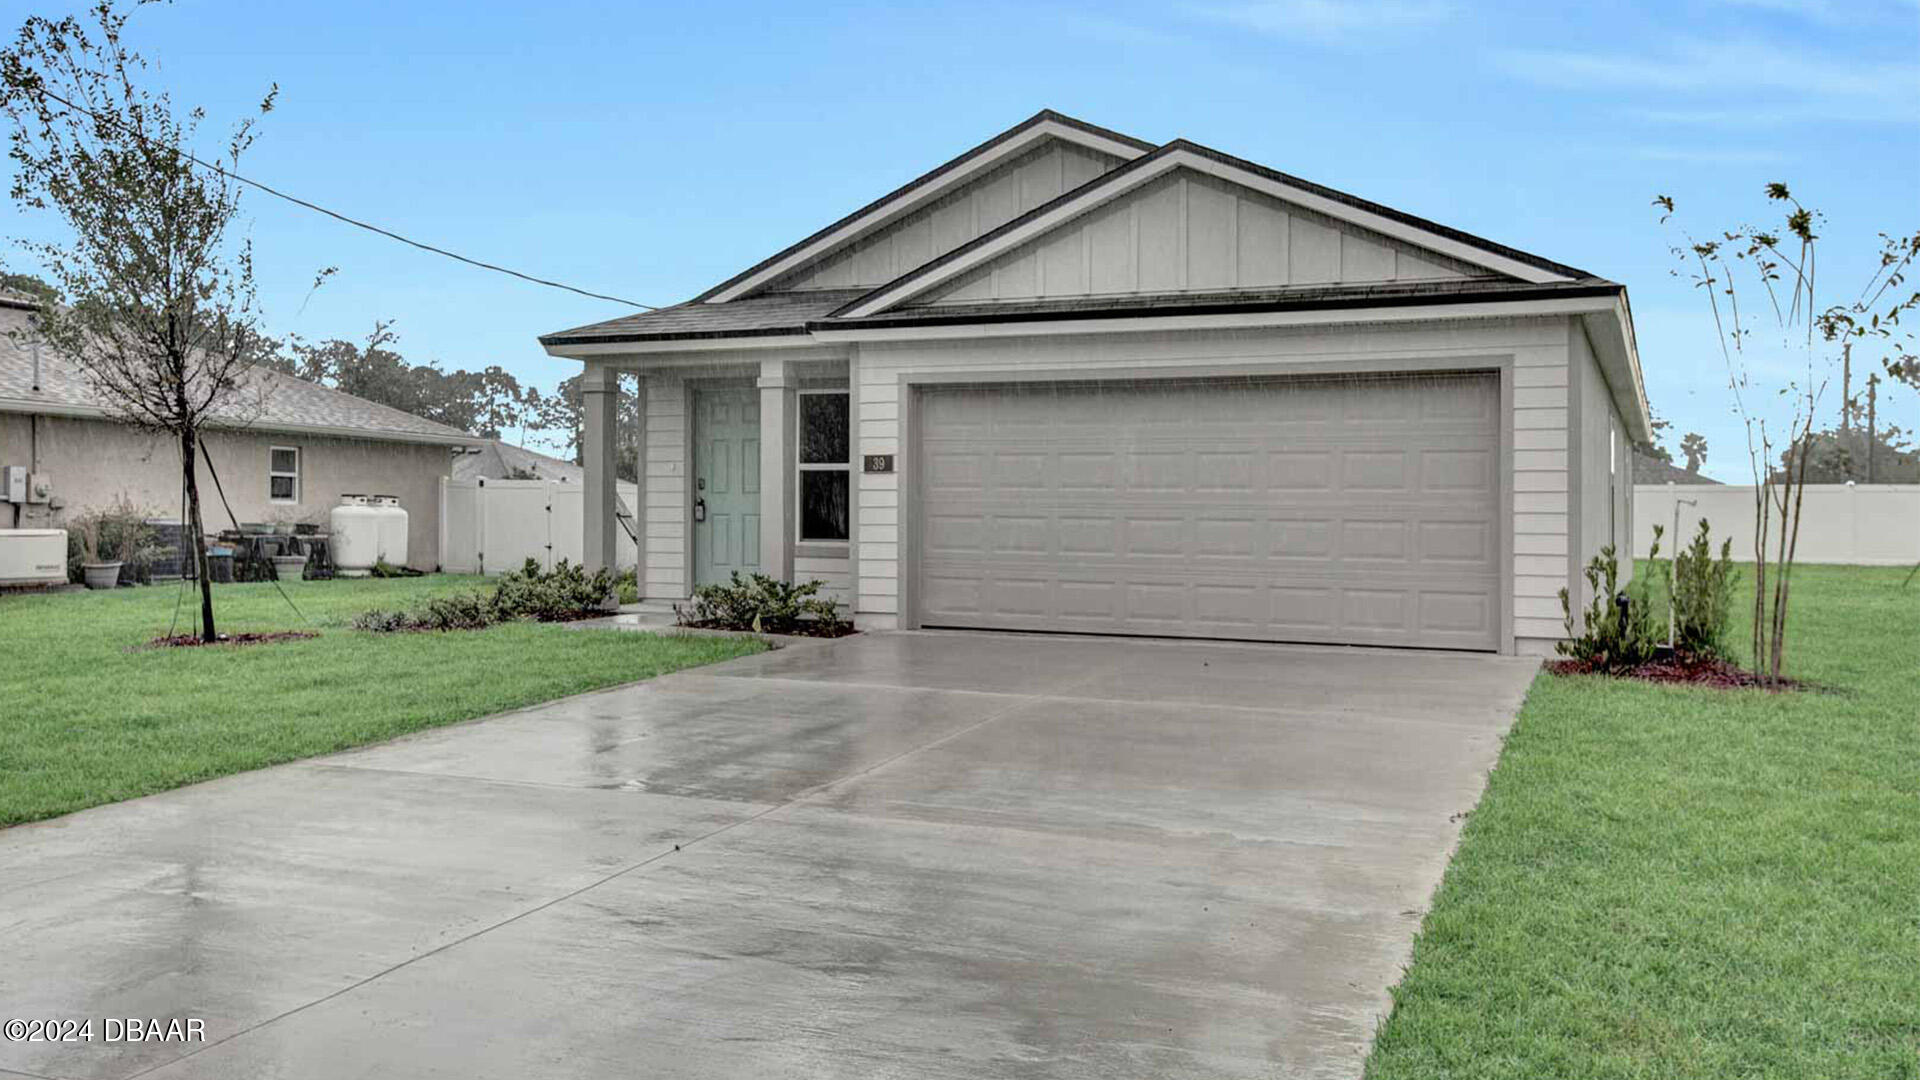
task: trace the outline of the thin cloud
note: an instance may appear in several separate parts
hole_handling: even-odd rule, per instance
[[[1731,148],[1644,146],[1632,149],[1632,155],[1643,160],[1691,164],[1758,164],[1784,161],[1784,155],[1775,151]]]
[[[1648,104],[1649,118],[1698,123],[1765,120],[1782,113],[1793,119],[1830,119],[1920,121],[1912,103],[1920,93],[1920,64],[1827,55],[1805,50],[1791,50],[1751,39],[1721,42],[1681,41],[1663,55],[1633,55],[1565,50],[1511,50],[1497,57],[1502,68],[1510,75],[1542,86],[1580,90],[1597,89],[1660,93],[1666,95],[1657,105]]]
[[[1390,32],[1431,26],[1452,19],[1457,8],[1446,0],[1383,0],[1377,3],[1351,3],[1340,0],[1250,0],[1246,2],[1199,6],[1189,9],[1195,16],[1279,37],[1327,42],[1354,40]]]

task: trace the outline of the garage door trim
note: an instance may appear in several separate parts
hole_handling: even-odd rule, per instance
[[[919,459],[924,391],[1041,383],[1188,382],[1237,377],[1286,378],[1338,375],[1492,375],[1496,386],[1494,557],[1496,585],[1495,650],[1507,654],[1514,652],[1512,530],[1514,415],[1514,357],[1510,354],[1478,354],[1467,356],[1261,362],[1194,365],[1136,365],[1095,368],[1039,366],[1003,369],[927,370],[904,369],[895,374],[902,398],[898,447],[899,464],[897,600],[899,627],[916,630],[922,626],[920,594],[923,508]]]

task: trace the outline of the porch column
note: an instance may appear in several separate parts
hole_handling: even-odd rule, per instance
[[[783,360],[762,360],[759,380],[761,437],[760,450],[761,525],[760,546],[761,572],[778,580],[790,580],[793,575],[795,481],[797,388],[791,363]]]
[[[589,364],[582,374],[583,433],[581,450],[584,468],[583,503],[584,508],[583,561],[588,572],[616,567],[617,434],[617,370]]]

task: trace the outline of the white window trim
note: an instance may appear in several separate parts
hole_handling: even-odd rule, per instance
[[[803,458],[805,410],[799,400],[809,396],[839,395],[848,398],[848,415],[851,423],[851,387],[841,387],[797,390],[794,420],[795,474],[793,482],[794,512],[794,543],[802,545],[824,545],[839,548],[850,547],[854,523],[851,518],[851,498],[853,482],[852,457],[855,438],[850,426],[848,433],[848,459],[844,462],[806,463]],[[804,499],[803,477],[805,472],[826,472],[840,471],[848,474],[849,508],[848,535],[846,539],[809,539],[804,536]]]
[[[270,445],[269,450],[269,485],[268,500],[271,504],[282,505],[294,505],[300,503],[302,491],[302,457],[300,447],[285,445]],[[290,477],[293,481],[293,496],[289,498],[277,498],[272,495],[273,480],[279,477]],[[294,469],[290,472],[278,471],[273,468],[275,454],[281,451],[290,451],[294,456]]]

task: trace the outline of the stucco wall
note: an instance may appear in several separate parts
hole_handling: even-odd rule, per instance
[[[213,461],[197,470],[204,520],[210,533],[231,525],[212,480],[216,470],[235,515],[243,522],[324,521],[343,493],[396,495],[410,515],[408,564],[420,569],[434,569],[439,563],[439,480],[451,473],[450,451],[442,446],[302,435],[209,431],[204,440]],[[54,495],[66,504],[45,523],[57,527],[64,516],[110,502],[122,494],[157,517],[177,517],[181,509],[179,454],[173,443],[107,421],[61,417],[36,418],[24,414],[0,412],[0,465],[29,465],[51,477]],[[300,499],[291,505],[268,500],[269,447],[292,446],[301,449]],[[37,524],[45,508],[34,507],[16,523],[14,506],[0,507],[0,525]]]

